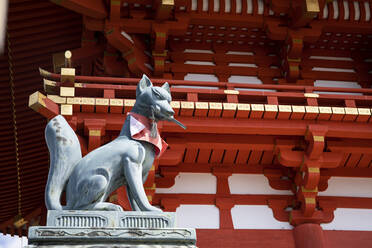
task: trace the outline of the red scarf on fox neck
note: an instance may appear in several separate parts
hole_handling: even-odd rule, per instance
[[[168,146],[168,144],[160,137],[158,129],[156,130],[157,134],[155,138],[151,137],[151,120],[148,118],[142,115],[132,112],[127,113],[130,117],[130,133],[132,138],[136,140],[149,142],[150,143],[154,145],[154,148],[156,156],[159,157],[164,153]]]

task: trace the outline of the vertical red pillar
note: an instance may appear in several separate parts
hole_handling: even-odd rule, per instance
[[[214,167],[213,172],[217,179],[217,189],[216,196],[217,196],[215,204],[219,209],[220,215],[220,229],[233,229],[233,223],[231,213],[231,208],[235,205],[234,201],[231,197],[230,192],[228,181],[228,177],[231,176],[231,169],[227,167]]]
[[[323,230],[319,224],[307,223],[303,224],[301,224],[295,227],[293,231],[293,232],[295,243],[296,248],[327,248],[327,247],[324,236]]]
[[[222,198],[222,197],[216,199],[216,205],[219,209],[220,215],[220,229],[234,229],[231,213],[231,209],[234,205],[234,203],[233,199],[229,198]]]

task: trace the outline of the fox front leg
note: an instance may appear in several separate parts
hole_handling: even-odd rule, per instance
[[[145,211],[154,211],[161,212],[161,210],[151,205],[148,200],[143,186],[142,179],[142,165],[143,159],[133,159],[129,157],[125,157],[123,162],[124,164],[124,172],[127,183],[128,197],[132,197],[129,202],[135,201],[137,204],[140,210]],[[141,161],[134,161],[139,160]]]
[[[138,206],[130,190],[128,185],[126,185],[127,196],[131,207],[133,211],[141,211],[141,210]]]

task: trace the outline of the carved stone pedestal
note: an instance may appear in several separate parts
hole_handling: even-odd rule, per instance
[[[196,238],[196,234],[195,229],[187,228],[175,228],[175,220],[174,213],[131,212],[95,211],[48,211],[47,226],[40,226],[30,227],[28,236],[29,242],[28,248],[97,248],[105,247],[114,248],[140,248],[167,248],[190,247],[195,248]]]

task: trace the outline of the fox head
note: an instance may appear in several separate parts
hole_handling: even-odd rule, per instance
[[[186,127],[174,118],[175,113],[170,104],[172,100],[170,92],[170,85],[166,82],[160,87],[153,86],[151,80],[144,74],[137,86],[136,95],[136,102],[134,106],[132,111],[136,112],[147,117],[156,121],[160,121],[165,120],[169,121],[174,122],[184,128]]]

